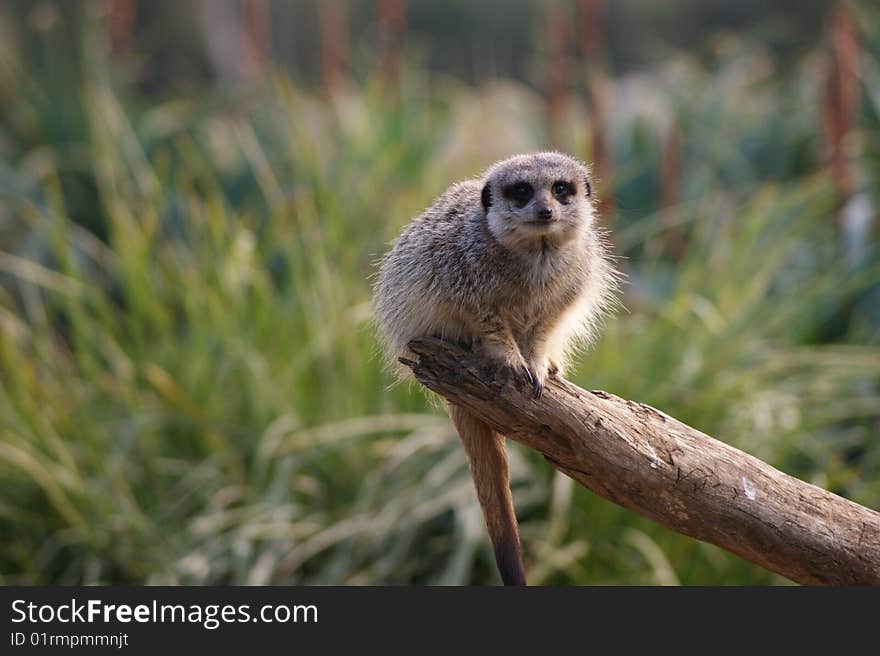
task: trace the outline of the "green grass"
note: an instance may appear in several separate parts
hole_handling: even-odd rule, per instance
[[[377,356],[370,320],[369,281],[376,261],[401,226],[453,181],[510,152],[544,146],[541,107],[528,91],[506,83],[478,90],[428,83],[414,70],[391,92],[374,82],[331,99],[315,97],[280,77],[232,107],[221,99],[176,99],[147,106],[102,68],[87,42],[83,76],[68,110],[80,118],[61,141],[40,130],[53,110],[24,93],[6,143],[19,144],[0,174],[0,211],[20,226],[0,249],[0,571],[3,583],[486,583],[498,580],[462,452],[449,423],[414,386],[393,387]],[[599,344],[571,376],[578,384],[647,402],[784,470],[870,506],[880,507],[880,345],[868,295],[880,279],[876,244],[854,265],[838,245],[837,197],[814,165],[791,159],[791,148],[815,145],[812,108],[780,125],[779,111],[792,101],[784,85],[763,89],[767,99],[744,113],[727,101],[758,83],[755,60],[738,58],[736,67],[686,82],[701,101],[669,108],[685,117],[682,201],[660,212],[654,200],[657,140],[636,115],[614,125],[619,175],[604,186],[621,200],[619,213],[608,218],[627,278],[623,311],[609,319]],[[534,453],[512,445],[514,492],[533,583],[764,584],[782,580],[717,549],[670,533],[571,484]],[[665,254],[673,231],[688,243],[681,262]],[[726,121],[737,129],[706,138],[713,124]],[[776,146],[752,151],[745,144],[755,135]],[[572,135],[583,128],[572,112]]]

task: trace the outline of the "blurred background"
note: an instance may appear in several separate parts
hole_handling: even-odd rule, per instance
[[[785,471],[871,507],[880,509],[880,7],[875,2],[670,0],[453,1],[401,0],[4,1],[0,10],[0,575],[1,583],[298,584],[485,584],[499,581],[461,447],[447,419],[416,386],[396,386],[381,367],[370,322],[370,278],[390,239],[448,185],[512,153],[554,147],[595,163],[602,216],[627,277],[623,310],[610,319],[596,348],[570,376],[577,383],[648,403]],[[777,584],[785,581],[716,548],[676,535],[574,486],[528,449],[512,444],[513,485],[531,583],[546,584]]]

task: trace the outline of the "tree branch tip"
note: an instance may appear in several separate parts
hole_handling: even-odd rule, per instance
[[[407,345],[411,351],[419,355],[423,355],[439,348],[445,343],[440,338],[424,336],[426,337],[420,337],[410,340]]]

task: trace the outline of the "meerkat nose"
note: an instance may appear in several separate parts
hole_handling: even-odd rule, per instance
[[[546,220],[551,218],[553,214],[552,208],[548,206],[542,206],[536,209],[536,215],[538,218]]]

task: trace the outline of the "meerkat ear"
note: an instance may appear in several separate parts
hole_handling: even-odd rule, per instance
[[[592,196],[591,195],[591,186],[588,178],[586,177],[584,178],[585,186],[585,195],[588,197]]]
[[[483,188],[481,194],[482,205],[483,205],[485,211],[488,211],[489,207],[491,207],[492,203],[490,184],[487,182]]]

